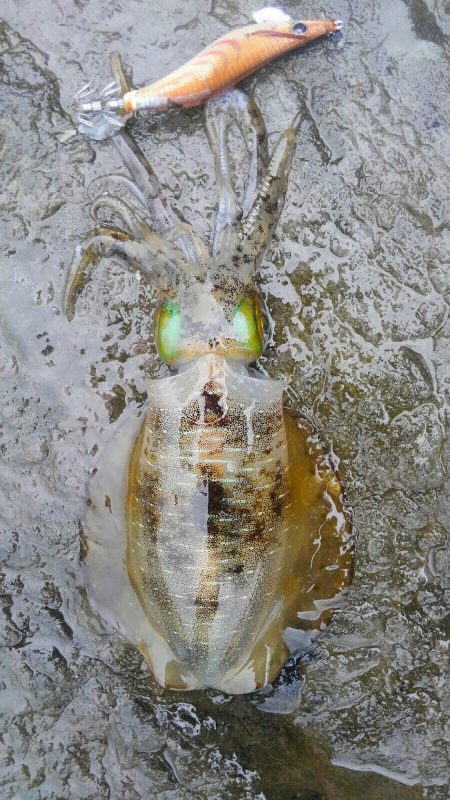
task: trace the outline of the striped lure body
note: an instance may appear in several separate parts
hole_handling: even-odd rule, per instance
[[[143,417],[130,412],[102,454],[90,487],[90,499],[84,523],[89,594],[103,617],[139,647],[159,684],[176,690],[212,687],[232,693],[250,692],[273,681],[290,655],[311,642],[329,619],[350,579],[352,563],[350,518],[344,507],[340,480],[316,433],[305,420],[284,408],[283,382],[271,380],[249,366],[261,355],[267,340],[267,311],[253,279],[283,203],[299,119],[280,138],[270,158],[267,153],[264,125],[255,103],[235,90],[208,104],[206,118],[208,138],[215,158],[219,196],[212,247],[208,250],[187,223],[176,223],[162,236],[149,228],[143,203],[151,197],[152,219],[157,219],[163,191],[148,163],[129,135],[121,133],[114,140],[135,181],[120,185],[133,195],[128,202],[110,193],[93,202],[93,213],[110,208],[125,221],[127,229],[101,227],[88,233],[77,251],[67,283],[66,310],[69,319],[86,280],[104,255],[114,255],[159,289],[160,297],[155,320],[155,339],[161,357],[172,367],[172,374],[147,383],[147,409]],[[230,152],[232,133],[240,133],[248,146],[247,176],[242,192],[236,193]],[[162,201],[163,214],[170,207]]]
[[[257,70],[265,64],[289,52],[337,30],[335,23],[330,20],[315,20],[297,21],[289,20],[281,24],[267,23],[249,25],[225,34],[179,68],[162,79],[146,87],[127,92],[123,98],[123,107],[126,112],[148,109],[165,110],[173,106],[190,107],[198,105],[222,93]]]
[[[76,95],[82,132],[94,139],[106,138],[114,134],[126,121],[131,113],[142,110],[164,111],[174,107],[187,108],[199,105],[221,94],[256,71],[265,64],[291,51],[339,30],[343,24],[339,21],[327,20],[294,20],[277,9],[268,8],[254,14],[255,23],[229,32],[218,39],[184,64],[163,78],[140,89],[130,89],[120,64],[112,69],[113,81],[97,98],[88,84]]]

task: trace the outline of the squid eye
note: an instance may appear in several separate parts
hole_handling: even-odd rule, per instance
[[[258,358],[262,351],[264,343],[263,318],[261,303],[250,297],[241,300],[235,310],[232,322],[235,334],[239,342],[245,349],[254,354],[254,359]]]
[[[179,305],[169,300],[165,300],[162,304],[157,314],[156,321],[156,342],[159,353],[162,359],[168,363],[172,362],[179,350],[181,338],[181,311]]]
[[[301,22],[297,22],[292,26],[292,30],[295,34],[300,35],[304,34],[307,30],[307,26],[303,23]]]

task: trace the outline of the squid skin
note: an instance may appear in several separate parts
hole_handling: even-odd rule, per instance
[[[191,108],[206,102],[220,95],[274,59],[306,45],[317,39],[334,33],[341,29],[343,23],[338,20],[295,20],[277,9],[268,8],[254,14],[255,23],[227,32],[192,58],[165,77],[139,89],[130,89],[118,55],[114,55],[111,65],[113,81],[97,98],[88,83],[76,96],[82,132],[90,138],[99,139],[114,135],[133,113],[141,110],[164,111],[174,108]]]
[[[155,173],[129,134],[119,133],[115,140],[134,183],[108,175],[107,185],[120,187],[123,196],[101,195],[90,206],[94,218],[111,211],[123,222],[124,230],[105,225],[86,234],[76,252],[65,287],[66,314],[72,319],[78,298],[105,256],[116,258],[154,287],[159,296],[155,317],[155,340],[159,354],[172,370],[169,377],[148,381],[146,409],[141,416],[131,408],[100,455],[89,489],[89,500],[83,523],[86,579],[91,601],[106,622],[139,647],[156,681],[168,689],[185,690],[210,687],[236,695],[260,689],[275,679],[290,656],[310,646],[342,602],[352,574],[353,555],[351,518],[336,469],[312,424],[284,406],[284,382],[271,380],[252,367],[264,350],[268,338],[267,309],[254,279],[282,208],[300,119],[296,117],[268,157],[265,128],[258,108],[241,91],[233,90],[206,105],[206,129],[215,164],[218,190],[218,210],[210,250],[168,204]],[[248,149],[239,192],[231,152],[236,132]],[[169,227],[153,231],[149,219],[169,220]],[[164,219],[154,212],[164,208]]]

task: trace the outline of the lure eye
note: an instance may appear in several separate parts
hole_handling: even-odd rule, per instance
[[[296,22],[292,27],[293,34],[294,33],[298,35],[302,35],[307,32],[307,27],[304,23],[300,22]]]

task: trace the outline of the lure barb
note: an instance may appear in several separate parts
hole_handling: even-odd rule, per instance
[[[99,96],[95,98],[95,91],[91,88],[89,83],[75,95],[75,100],[77,105],[77,109],[81,114],[90,113],[94,114],[100,112],[114,109],[114,110],[123,108],[123,99],[120,95],[121,88],[119,82],[114,80],[101,91]]]
[[[129,88],[118,54],[113,56],[111,67],[113,80],[97,96],[88,83],[76,94],[75,101],[83,133],[94,139],[110,138],[124,125],[132,113],[142,110],[164,111],[174,107],[187,108],[196,106],[213,99],[256,71],[262,66],[278,57],[318,39],[341,30],[343,24],[341,20],[295,20],[276,8],[270,7],[254,13],[254,23],[226,33],[184,64],[165,77],[140,89]]]

